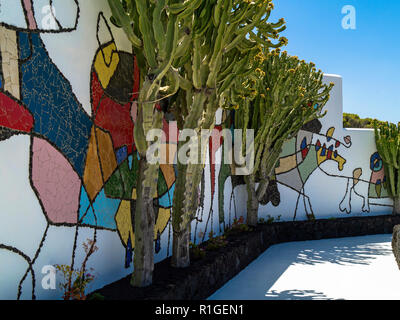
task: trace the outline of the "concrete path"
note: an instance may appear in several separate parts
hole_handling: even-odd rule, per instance
[[[209,298],[209,300],[330,300],[334,299],[357,300],[400,300],[400,272],[395,261],[391,247],[391,235],[376,235],[370,236],[289,243],[272,246],[237,276]]]

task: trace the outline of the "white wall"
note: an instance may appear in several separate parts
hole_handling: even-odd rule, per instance
[[[313,212],[316,219],[387,214],[392,213],[392,200],[383,192],[381,198],[377,199],[369,197],[369,189],[376,187],[371,181],[372,171],[370,167],[371,156],[376,152],[374,133],[373,129],[343,129],[343,110],[342,77],[335,75],[325,75],[324,79],[325,83],[335,83],[330,99],[324,109],[328,114],[320,120],[322,127],[320,134],[312,134],[311,149],[315,150],[315,146],[318,141],[329,146],[333,145],[341,157],[346,161],[341,171],[335,159],[327,160],[319,165],[316,161],[303,167],[304,163],[311,160],[307,157],[305,161],[297,161],[299,170],[293,170],[289,176],[277,175],[278,187],[281,198],[281,203],[277,208],[270,204],[260,207],[260,217],[267,218],[269,215],[277,219],[281,214],[281,220],[292,221],[296,216],[296,220],[307,220],[306,212]],[[241,213],[246,211],[247,194],[244,185],[234,190],[236,201],[237,212]],[[304,185],[304,190],[296,191],[292,187],[298,185],[296,178],[299,172],[313,171]],[[337,149],[334,140],[327,142],[327,130],[335,128],[332,138],[340,141],[340,145]],[[360,180],[354,187],[353,171],[360,172],[361,168],[363,175],[356,177]],[[225,198],[229,197],[232,189],[229,180],[226,181]],[[351,137],[351,144],[345,143],[345,137]],[[225,210],[230,210],[228,201],[225,205]],[[306,144],[310,144],[309,138]],[[302,137],[302,132],[298,135]]]
[[[72,0],[54,1],[57,16],[62,28],[57,27],[51,30],[42,30],[40,23],[42,18],[40,9],[50,2],[38,0],[33,1],[38,30],[29,30],[19,1],[1,0],[0,31],[8,34],[17,33],[21,38],[25,32],[38,32],[45,49],[48,63],[56,67],[58,71],[51,71],[41,64],[44,60],[35,61],[33,72],[38,78],[44,71],[45,75],[37,90],[52,85],[54,95],[66,96],[79,102],[77,108],[66,112],[56,99],[50,110],[41,108],[49,98],[48,92],[33,101],[25,98],[24,85],[28,86],[26,78],[21,78],[21,97],[6,91],[5,65],[1,79],[0,96],[10,96],[28,110],[34,119],[35,125],[29,132],[13,131],[11,137],[4,136],[0,142],[0,299],[16,299],[20,293],[20,299],[60,299],[63,291],[58,287],[62,279],[57,274],[57,289],[45,290],[42,286],[42,268],[47,265],[62,264],[80,266],[85,256],[83,242],[96,236],[98,251],[90,257],[87,266],[96,277],[88,290],[94,290],[130,274],[132,270],[132,263],[125,269],[126,245],[126,235],[131,231],[130,212],[122,210],[126,204],[123,199],[102,198],[100,193],[92,202],[98,219],[109,217],[105,226],[97,226],[90,222],[76,222],[88,201],[85,197],[85,189],[90,188],[88,180],[73,169],[69,156],[59,150],[65,146],[56,143],[50,134],[39,133],[38,123],[47,116],[54,117],[65,111],[60,120],[53,118],[52,123],[60,122],[59,135],[63,136],[71,125],[71,113],[81,112],[82,128],[76,135],[84,135],[84,122],[92,126],[95,116],[92,112],[93,95],[90,84],[93,61],[99,46],[96,37],[97,31],[102,45],[111,39],[107,26],[99,17],[101,11],[108,20],[111,15],[106,0]],[[391,212],[391,200],[387,198],[373,199],[368,196],[371,176],[370,157],[375,151],[373,132],[369,130],[347,130],[342,128],[342,79],[338,76],[327,76],[325,80],[336,84],[326,109],[329,113],[322,120],[322,133],[313,135],[303,132],[311,150],[319,140],[326,144],[328,129],[335,127],[333,138],[341,142],[337,150],[346,161],[342,170],[338,170],[338,163],[332,159],[316,166],[316,156],[305,158],[309,163],[301,169],[294,168],[294,175],[278,176],[278,189],[281,200],[278,208],[270,204],[260,207],[260,217],[281,216],[281,220],[306,219],[304,199],[309,213],[313,212],[316,218],[376,215]],[[232,190],[231,177],[224,184],[223,199],[219,197],[219,186],[220,165],[215,166],[215,176],[212,180],[212,166],[206,165],[204,177],[204,206],[198,210],[197,220],[192,222],[192,241],[198,242],[207,239],[210,231],[218,234],[237,217],[246,216],[247,195],[243,184]],[[172,236],[169,207],[166,212],[167,220],[160,222],[161,238],[161,247],[155,258],[157,263],[171,254]],[[110,25],[118,50],[127,53],[132,53],[131,45],[121,30]],[[25,54],[20,50],[16,56],[2,46],[0,54],[19,60],[20,70],[14,70],[16,77],[24,77],[26,63],[19,58]],[[296,183],[296,174],[312,172],[304,186],[298,191],[291,189]],[[35,160],[33,147],[39,141],[43,151],[39,165]],[[353,173],[358,168],[362,169],[361,181],[353,189]],[[54,72],[58,72],[65,80],[55,84],[50,82]],[[0,133],[11,125],[0,117]],[[1,104],[0,114],[10,112],[10,105]],[[111,151],[105,147],[112,161],[116,156],[116,149]],[[117,223],[119,213],[127,220],[126,224]],[[71,196],[71,184],[75,184],[76,196]],[[74,22],[79,6],[79,20],[75,29]],[[220,220],[219,202],[223,202],[221,215],[224,221]],[[343,140],[347,136],[351,137],[351,146]],[[215,183],[214,197],[211,193],[211,183]],[[130,103],[117,108],[132,108]],[[87,145],[81,148],[88,148],[90,138],[86,135]],[[282,184],[282,180],[290,182],[288,187]],[[300,158],[296,165],[301,166],[304,162]],[[35,172],[38,165],[42,170],[40,174]],[[66,179],[71,179],[72,183],[62,184]],[[128,110],[128,123],[133,108]],[[86,163],[85,174],[91,168]],[[65,144],[74,142],[73,137]],[[38,189],[38,183],[44,187]]]

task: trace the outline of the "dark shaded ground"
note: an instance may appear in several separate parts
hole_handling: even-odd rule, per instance
[[[164,300],[166,297],[174,299],[179,297],[173,295],[173,293],[178,286],[191,278],[195,278],[205,270],[209,269],[212,273],[214,263],[226,254],[243,245],[250,235],[260,234],[260,230],[254,230],[249,232],[233,235],[226,238],[227,244],[225,247],[212,251],[206,251],[205,257],[201,259],[195,259],[191,256],[191,266],[183,269],[179,269],[171,267],[170,262],[170,257],[156,264],[153,275],[153,285],[146,288],[135,288],[130,285],[131,275],[104,287],[96,292],[104,296],[106,300]],[[208,245],[207,241],[198,247],[204,248]],[[201,297],[196,297],[202,299],[207,297],[200,293]],[[200,290],[207,291],[205,287]],[[210,296],[214,290],[209,292]]]
[[[387,216],[349,218],[311,221],[284,222],[265,225],[260,225],[252,231],[228,236],[226,246],[215,251],[207,251],[205,258],[198,260],[192,260],[191,267],[184,269],[175,269],[170,266],[170,258],[156,264],[154,272],[153,285],[146,288],[134,288],[130,286],[130,276],[115,282],[95,292],[101,294],[107,300],[202,300],[207,298],[235,276],[272,245],[287,242],[349,237],[379,234],[392,234],[394,226],[400,224],[400,216],[387,215]],[[314,260],[319,261],[317,254],[307,253],[313,255],[303,262],[308,263]],[[206,241],[201,247],[208,246]],[[295,298],[300,294],[294,293]]]

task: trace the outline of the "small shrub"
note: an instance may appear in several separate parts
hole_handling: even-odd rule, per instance
[[[246,232],[248,232],[252,230],[245,222],[244,224],[244,219],[242,215],[239,219],[237,219],[235,218],[231,227],[226,229],[225,232],[226,235],[232,235],[241,233]]]
[[[211,231],[209,234],[209,239],[206,248],[206,250],[211,251],[215,251],[220,249],[221,248],[225,247],[228,243],[228,241],[226,241],[226,236],[224,235],[216,237],[214,237],[214,233]]]
[[[63,291],[63,300],[85,300],[88,298],[85,294],[86,289],[89,284],[94,280],[94,275],[87,272],[86,268],[86,264],[89,258],[92,254],[98,250],[98,248],[95,244],[95,240],[88,239],[83,245],[84,251],[85,249],[86,256],[82,264],[81,268],[75,270],[72,266],[66,265],[55,265],[56,270],[62,273],[63,277],[63,282],[60,283],[60,287]],[[90,269],[91,271],[94,269]]]
[[[280,215],[277,217],[276,218],[269,215],[268,215],[266,220],[262,218],[260,220],[260,224],[272,224],[278,222],[280,222],[282,216]]]
[[[90,294],[87,299],[88,300],[89,300],[96,301],[94,300],[100,301],[104,301],[105,299],[105,297],[99,293],[92,293],[94,294]]]
[[[56,265],[56,270],[62,273],[64,281],[60,283],[60,287],[63,291],[63,300],[86,300],[85,291],[89,283],[90,283],[94,280],[94,276],[92,274],[84,272],[81,270],[72,269],[71,266],[65,265]]]
[[[191,259],[195,260],[199,260],[204,258],[206,254],[205,250],[199,246],[193,243],[190,243],[190,251],[192,256]]]

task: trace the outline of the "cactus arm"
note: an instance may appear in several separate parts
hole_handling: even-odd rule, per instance
[[[389,193],[396,203],[400,195],[400,181],[399,170],[400,140],[400,136],[399,125],[392,124],[386,123],[378,126],[377,122],[375,120],[374,125],[374,129],[376,146],[384,164],[385,169],[385,173],[388,179],[387,183],[389,187]],[[393,210],[394,214],[400,214],[398,206],[395,205]]]
[[[256,0],[251,3],[235,0],[203,0],[199,2],[195,0],[189,4],[180,6],[173,6],[173,10],[180,14],[180,19],[189,19],[189,6],[193,9],[190,26],[191,36],[190,55],[184,54],[172,64],[180,70],[180,77],[188,81],[181,83],[180,88],[186,92],[178,94],[181,105],[175,105],[179,129],[193,128],[199,136],[202,129],[212,129],[215,122],[215,113],[219,107],[224,107],[231,102],[243,101],[249,105],[251,99],[243,99],[235,94],[244,92],[241,85],[244,78],[255,80],[253,57],[258,45],[257,41],[246,39],[248,31],[258,27],[262,28],[268,19],[271,9],[270,0]],[[198,188],[204,167],[201,163],[184,165],[178,162],[178,172],[173,202],[173,218],[174,240],[172,264],[179,267],[187,266],[188,262],[187,251],[188,243],[184,240],[196,213],[198,192]],[[268,32],[263,39],[278,34],[272,25],[268,27]],[[198,151],[203,155],[209,141],[202,141]],[[250,112],[244,111],[245,119],[239,120],[247,126],[250,119]],[[260,162],[263,149],[257,148]],[[282,29],[282,21],[275,26]],[[179,142],[178,147],[178,154],[183,143]],[[283,42],[279,41],[276,45],[281,46]],[[261,31],[258,35],[263,36]]]
[[[201,73],[200,74],[201,68],[201,48],[200,39],[195,39],[193,45],[193,82],[194,88],[198,90],[202,88]]]
[[[166,4],[166,0],[157,0],[156,3],[154,11],[153,10],[152,24],[155,41],[159,50],[163,49],[165,45],[165,30],[163,22],[162,14]],[[163,56],[160,58],[165,59],[166,57],[167,56]]]
[[[112,12],[113,17],[115,17],[118,21],[122,27],[128,38],[135,47],[140,48],[143,44],[139,37],[136,35],[131,25],[131,21],[127,15],[126,14],[122,4],[120,1],[110,0],[108,0],[108,3]]]
[[[256,131],[255,143],[255,159],[254,174],[260,178],[260,182],[256,191],[252,189],[251,179],[247,179],[248,198],[254,198],[254,192],[259,202],[262,200],[267,190],[270,179],[272,177],[284,143],[289,138],[296,135],[303,125],[311,120],[325,116],[320,112],[328,100],[333,84],[324,85],[322,81],[322,72],[316,71],[313,66],[288,55],[279,51],[275,51],[267,54],[258,54],[264,64],[262,69],[267,76],[259,80],[258,90],[263,94],[252,100],[249,107],[246,101],[241,104],[240,116],[244,121],[235,119],[237,127],[245,130],[249,127]],[[257,221],[255,207],[248,206],[251,221]],[[251,115],[252,121],[248,121],[248,111]],[[319,104],[318,108],[314,109],[315,102]],[[257,82],[253,72],[252,79]],[[392,157],[398,156],[392,151]],[[256,36],[253,32],[252,37]]]
[[[184,50],[178,51],[178,47],[184,43],[187,48],[191,48],[191,41],[187,37],[182,39],[181,35],[185,32],[186,20],[202,2],[201,0],[176,1],[158,0],[128,0],[124,1],[116,0],[108,0],[114,19],[122,26],[128,38],[135,48],[135,53],[138,58],[141,76],[140,90],[138,102],[138,115],[134,130],[135,141],[140,157],[141,168],[139,177],[137,195],[137,206],[135,214],[135,271],[132,277],[132,283],[136,286],[144,286],[151,284],[154,261],[153,254],[154,219],[153,196],[156,192],[159,173],[159,163],[153,164],[146,159],[146,154],[151,142],[146,141],[146,137],[151,129],[162,129],[163,113],[155,108],[157,101],[164,98],[159,94],[173,95],[181,86],[191,91],[188,84],[191,75],[179,75],[180,70],[173,67],[178,61],[183,63]]]
[[[157,63],[156,56],[154,48],[156,47],[156,43],[152,29],[151,21],[148,8],[148,4],[146,0],[135,0],[136,6],[139,16],[139,27],[141,34],[143,38],[143,49],[145,53],[146,59],[149,66],[154,69],[157,68]]]

